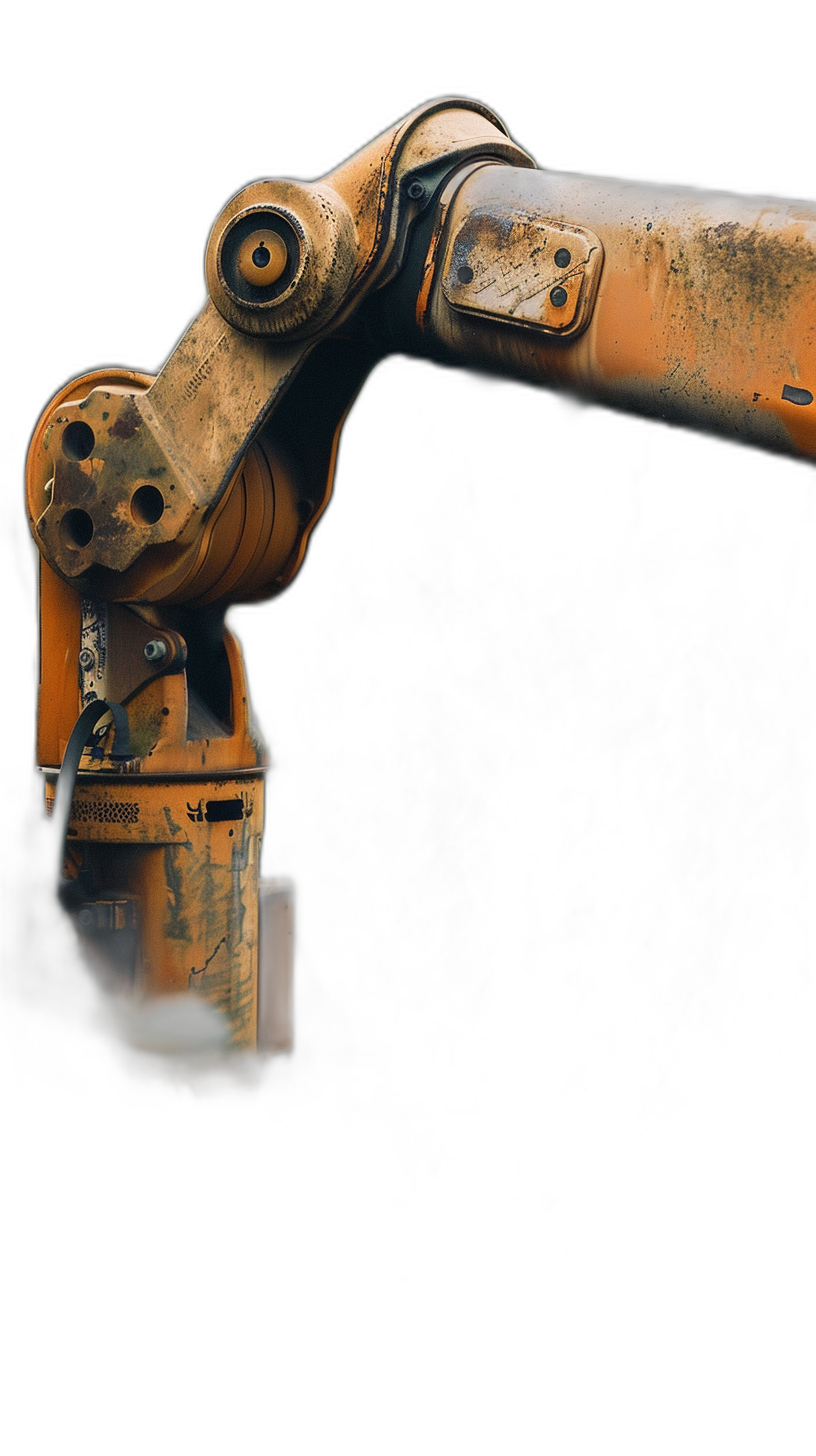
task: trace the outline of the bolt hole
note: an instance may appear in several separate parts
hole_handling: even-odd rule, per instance
[[[467,265],[463,265],[457,269],[457,275],[459,282],[466,285],[472,282],[474,276],[473,269]]]
[[[77,420],[68,424],[63,432],[61,444],[63,453],[66,458],[73,461],[81,461],[88,458],[92,453],[95,442],[94,432],[86,422],[81,420]]]
[[[94,535],[94,524],[88,513],[81,509],[76,508],[68,511],[61,520],[60,531],[64,542],[70,549],[81,549],[88,545]]]
[[[131,500],[131,511],[134,518],[141,525],[155,525],[161,518],[165,509],[165,503],[162,494],[155,486],[145,485],[136,490]]]

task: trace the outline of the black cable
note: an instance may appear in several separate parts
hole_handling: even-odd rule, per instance
[[[67,877],[64,868],[67,845],[67,833],[80,761],[84,750],[90,742],[101,719],[110,712],[113,719],[114,737],[111,757],[124,760],[132,757],[128,719],[124,708],[119,704],[96,698],[84,708],[77,719],[66,747],[57,781],[52,816],[56,824],[60,851],[60,860],[58,870],[58,896],[65,909],[76,909],[83,898],[78,883]]]

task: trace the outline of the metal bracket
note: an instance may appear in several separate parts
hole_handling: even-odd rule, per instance
[[[249,446],[293,382],[311,351],[345,326],[372,290],[386,284],[400,267],[408,232],[427,199],[422,174],[451,172],[478,157],[530,168],[535,162],[510,140],[499,118],[479,103],[449,98],[420,108],[317,183],[261,182],[244,189],[226,206],[211,232],[205,265],[211,298],[146,392],[97,385],[86,397],[52,406],[38,426],[29,508],[40,551],[59,576],[96,597],[122,597],[121,577],[147,553],[170,553],[193,542],[236,473]],[[269,285],[263,280],[268,259]]]
[[[118,932],[135,929],[138,923],[138,906],[134,897],[120,897],[116,899],[89,899],[84,902],[82,908],[75,912],[78,927],[84,935],[95,935]]]
[[[466,216],[450,239],[443,267],[442,290],[447,300],[455,309],[521,324],[563,337],[576,336],[589,323],[603,262],[603,249],[600,239],[588,229],[553,221],[517,207],[478,207]]]

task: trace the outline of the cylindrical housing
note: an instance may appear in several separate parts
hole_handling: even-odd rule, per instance
[[[85,750],[76,780],[66,832],[63,891],[70,887],[70,906],[79,935],[104,982],[117,991],[150,997],[192,992],[223,1013],[225,1034],[234,1047],[250,1048],[256,1045],[259,963],[259,865],[264,813],[264,748],[253,727],[240,648],[216,610],[204,608],[172,614],[173,628],[161,614],[83,599],[42,563],[41,568],[41,687],[39,707],[38,757],[46,775],[46,798],[50,807],[69,737],[83,705],[94,698],[124,703],[133,757],[121,762],[111,758],[110,733]],[[167,669],[147,659],[143,645],[172,635],[185,649]]]
[[[418,333],[413,348],[450,362],[485,368],[568,389],[615,406],[737,436],[757,444],[797,454],[816,455],[816,205],[487,165],[471,172],[443,201],[425,261],[416,314]]]
[[[257,1011],[260,841],[262,836],[264,786],[262,772],[159,780],[140,775],[83,774],[74,794],[67,840],[68,860],[80,865],[87,901],[76,922],[86,939],[113,960],[122,931],[135,931],[133,973],[139,993],[151,996],[192,992],[201,996],[223,1014],[232,1046],[255,1047]],[[47,780],[47,802],[53,802],[55,779]]]

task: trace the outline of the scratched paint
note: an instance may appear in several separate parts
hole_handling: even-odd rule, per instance
[[[577,335],[589,320],[603,264],[603,250],[598,238],[584,229],[556,223],[527,209],[503,207],[495,204],[468,212],[450,238],[443,268],[442,291],[452,307],[532,326],[562,337]]]
[[[604,264],[590,319],[580,338],[557,340],[507,321],[468,318],[450,305],[438,278],[426,312],[424,333],[412,341],[415,350],[531,379],[625,408],[724,433],[790,453],[816,454],[816,407],[805,408],[783,392],[788,385],[816,390],[816,210],[811,204],[736,197],[592,178],[492,167],[479,170],[464,183],[450,209],[449,236],[455,236],[473,215],[514,210],[592,231],[604,247]]]

